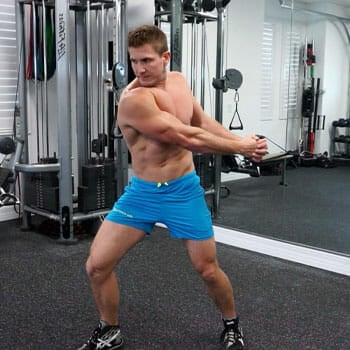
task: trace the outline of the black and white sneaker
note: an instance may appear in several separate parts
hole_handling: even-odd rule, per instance
[[[121,333],[119,326],[105,326],[102,328],[101,322],[98,327],[94,330],[89,340],[85,344],[81,346],[78,350],[110,350],[121,349],[124,344],[124,340]]]
[[[235,327],[225,327],[221,335],[222,348],[228,350],[226,349],[233,350],[243,350],[244,348],[243,333],[241,328],[237,326]]]

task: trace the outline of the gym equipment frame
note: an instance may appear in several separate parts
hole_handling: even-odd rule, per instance
[[[20,65],[19,92],[19,106],[24,142],[24,152],[20,163],[16,164],[15,169],[20,173],[22,184],[21,200],[23,213],[22,228],[26,230],[30,228],[30,219],[33,214],[45,217],[59,222],[60,230],[59,241],[65,243],[73,243],[77,241],[74,235],[73,222],[89,219],[98,219],[102,217],[110,210],[110,206],[93,210],[75,210],[73,194],[74,186],[72,179],[73,169],[72,162],[76,160],[78,171],[78,182],[80,186],[84,175],[83,167],[89,165],[89,158],[95,141],[96,154],[107,145],[116,151],[115,140],[111,141],[99,136],[98,140],[92,140],[91,131],[94,127],[92,119],[92,69],[90,40],[91,26],[91,10],[95,10],[97,25],[103,36],[105,11],[115,9],[117,25],[125,21],[125,1],[105,0],[96,1],[44,0],[16,0],[16,12],[18,52],[22,52]],[[26,48],[24,43],[25,35],[24,25],[25,21],[25,14],[24,5],[48,7],[54,8],[55,14],[56,76],[56,96],[58,117],[57,126],[57,158],[52,162],[31,164],[29,160],[27,95],[25,69]],[[40,184],[50,182],[52,192],[42,194],[48,196],[57,196],[58,202],[58,209],[53,211],[50,204],[47,209],[33,204],[29,195],[28,184],[25,179],[29,176],[37,178]],[[76,64],[76,122],[78,126],[76,131],[77,157],[73,157],[72,144],[72,110],[73,106],[71,94],[72,87],[71,70],[71,57],[79,58],[79,64]],[[114,180],[121,189],[126,183],[125,170],[128,166],[123,156],[118,158],[117,162],[112,158],[113,167],[118,163],[118,170]],[[106,83],[103,69],[98,66],[98,97],[101,103],[105,103],[102,97],[101,86]],[[74,53],[71,41],[71,16],[73,12],[75,16],[74,26],[75,30],[76,46]],[[115,58],[126,66],[126,47],[117,51]],[[125,28],[116,28],[119,42],[126,41],[126,33]],[[98,65],[106,60],[103,47],[97,54]],[[96,110],[104,116],[104,106],[97,106]],[[100,131],[98,119],[96,128]],[[93,170],[99,170],[98,164]],[[124,142],[120,139],[119,144]],[[125,49],[125,53],[120,52]]]

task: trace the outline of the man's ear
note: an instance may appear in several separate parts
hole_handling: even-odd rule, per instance
[[[169,63],[171,56],[171,54],[169,50],[165,52],[162,54],[162,56],[164,61],[166,65]]]

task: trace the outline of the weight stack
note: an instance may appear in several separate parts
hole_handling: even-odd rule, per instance
[[[52,212],[59,213],[59,182],[57,172],[42,172],[40,173],[31,173],[25,174],[24,178],[25,184],[25,197],[28,205],[42,209]]]
[[[214,175],[213,156],[209,154],[194,154],[193,157],[195,168],[197,174],[200,178],[200,181],[201,185],[205,190],[213,186],[214,182]]]
[[[82,186],[78,186],[78,210],[85,213],[92,211],[111,208],[115,202],[116,196],[116,183],[114,179],[114,167],[113,163],[106,163],[102,164],[90,164],[83,166],[82,177]]]

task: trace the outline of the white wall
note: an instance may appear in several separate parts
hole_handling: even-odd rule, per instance
[[[226,64],[227,68],[234,68],[239,70],[243,76],[243,82],[239,92],[240,98],[238,107],[244,128],[239,134],[262,134],[263,132],[260,120],[261,75],[261,44],[264,16],[264,1],[258,0],[247,1],[245,0],[238,0],[230,3],[228,7],[228,16],[227,14],[228,27],[226,36],[227,56],[227,60]],[[223,125],[227,127],[230,124],[234,110],[234,92],[230,89],[224,96],[224,106]]]
[[[321,133],[317,145],[317,149],[321,151],[329,148],[330,138],[332,127],[332,122],[341,118],[349,118],[348,112],[349,98],[349,84],[350,52],[349,43],[344,35],[344,31],[335,23],[327,21],[324,25],[325,37],[324,55],[323,76],[323,88],[325,92],[322,98],[320,112],[326,116],[326,128],[325,132]]]

